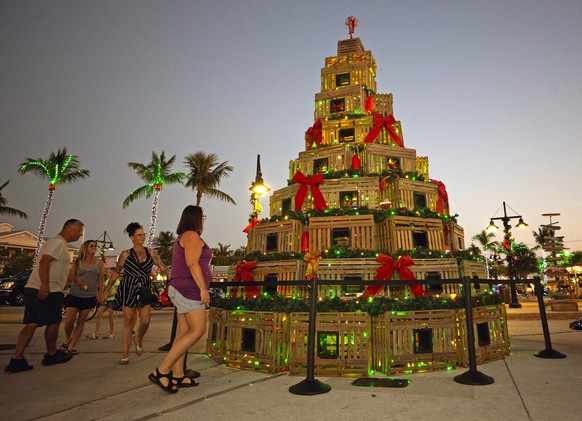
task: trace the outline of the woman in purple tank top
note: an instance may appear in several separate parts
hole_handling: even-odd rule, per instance
[[[184,208],[177,230],[178,237],[174,246],[172,262],[172,271],[168,289],[168,295],[177,309],[178,324],[176,336],[170,350],[163,361],[155,371],[149,375],[149,379],[167,392],[174,393],[180,388],[198,386],[197,382],[184,374],[184,357],[187,350],[191,347],[206,333],[207,325],[206,306],[211,302],[208,290],[212,275],[210,265],[212,257],[212,249],[200,238],[206,218],[201,207],[191,205]]]

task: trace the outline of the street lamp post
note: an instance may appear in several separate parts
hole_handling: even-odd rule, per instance
[[[111,239],[108,235],[106,231],[96,240],[96,243],[100,245],[100,257],[105,263],[105,255],[107,251],[111,251],[116,249],[113,247],[113,243]]]
[[[271,189],[265,185],[263,181],[261,169],[260,164],[260,155],[257,155],[257,159],[256,176],[249,189],[251,192],[251,197],[250,202],[253,207],[253,210],[251,214],[251,220],[257,216],[262,212],[262,207],[260,204],[259,197]]]
[[[508,276],[510,280],[515,281],[515,267],[514,256],[511,243],[512,241],[509,221],[512,219],[519,219],[518,223],[515,227],[520,228],[529,226],[523,220],[522,215],[507,216],[506,203],[504,200],[503,205],[503,212],[505,214],[501,217],[494,217],[490,218],[490,223],[488,228],[498,228],[494,223],[495,220],[500,220],[503,222],[504,232],[504,238],[503,245],[506,251],[506,258],[508,266]],[[509,304],[509,308],[520,308],[522,307],[518,300],[516,287],[515,283],[511,283],[510,286],[511,301]]]

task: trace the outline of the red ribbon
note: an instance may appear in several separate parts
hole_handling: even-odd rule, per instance
[[[308,143],[308,149],[312,148],[314,141],[318,147],[322,141],[322,134],[321,130],[322,124],[322,120],[318,119],[305,133],[305,139]]]
[[[374,115],[374,124],[371,130],[366,137],[364,141],[368,143],[373,143],[383,128],[386,129],[393,141],[400,147],[404,147],[402,139],[397,135],[392,126],[396,121],[393,115],[391,115],[384,117],[375,111],[371,110],[371,114]]]
[[[403,255],[396,261],[390,256],[383,253],[380,253],[376,260],[377,262],[383,264],[379,268],[378,266],[374,280],[389,280],[393,277],[394,270],[396,270],[401,280],[415,280],[416,278],[413,273],[408,267],[414,264],[413,259],[408,255]],[[381,285],[369,285],[362,295],[362,298],[370,298],[375,296],[385,287]],[[426,295],[430,295],[419,285],[410,285],[410,288],[415,296]]]
[[[443,214],[445,213],[444,204],[446,202],[448,206],[448,194],[446,190],[446,186],[441,182],[437,180],[431,179],[430,181],[434,184],[436,184],[438,189],[438,198],[436,208],[437,212]]]
[[[249,262],[243,261],[237,262],[236,272],[234,279],[236,282],[245,281],[254,281],[254,278],[251,272],[257,266],[257,262],[258,261],[254,260]],[[259,295],[258,287],[250,286],[245,286],[247,298],[255,297]],[[236,297],[238,292],[238,287],[234,287],[232,295],[234,297]]]
[[[300,212],[307,194],[307,187],[310,186],[315,209],[321,211],[328,208],[324,198],[318,186],[323,183],[323,175],[319,173],[307,178],[299,169],[292,178],[292,182],[301,184],[295,196],[295,210]]]
[[[258,220],[260,219],[254,218],[253,219],[242,232],[247,233],[248,233],[250,228],[253,228],[262,221]]]

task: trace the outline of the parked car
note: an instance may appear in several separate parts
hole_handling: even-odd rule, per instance
[[[32,271],[33,270],[26,270],[21,272],[20,272],[12,277],[6,278],[0,278],[0,300],[8,303],[14,306],[21,306],[25,304],[24,287]]]

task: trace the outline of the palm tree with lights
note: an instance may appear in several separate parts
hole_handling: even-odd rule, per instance
[[[0,215],[5,216],[14,216],[22,218],[27,219],[28,217],[26,213],[14,208],[7,206],[8,201],[2,194],[2,190],[10,183],[10,179],[3,184],[0,185]]]
[[[477,241],[481,246],[483,250],[483,255],[485,259],[486,267],[487,271],[487,275],[489,278],[489,265],[487,257],[487,251],[492,250],[496,250],[499,246],[499,242],[495,241],[492,241],[495,235],[493,232],[489,232],[483,229],[481,232],[473,236],[471,240]]]
[[[186,156],[185,163],[189,169],[186,185],[196,192],[196,205],[200,206],[201,201],[204,194],[212,198],[218,198],[219,200],[228,202],[237,205],[233,198],[225,193],[217,189],[222,179],[228,177],[229,173],[233,171],[233,167],[228,165],[228,161],[218,164],[218,158],[216,154],[206,154],[200,151]]]
[[[153,195],[154,196],[152,205],[151,222],[147,243],[147,247],[152,247],[156,225],[159,196],[164,185],[167,184],[182,183],[186,176],[185,172],[179,172],[171,173],[170,170],[176,158],[176,154],[167,160],[164,150],[159,155],[152,151],[152,160],[147,164],[135,162],[129,162],[128,166],[136,171],[138,175],[146,184],[133,191],[123,202],[123,208],[128,207],[130,203],[137,199],[142,197],[149,198]]]
[[[78,157],[67,153],[66,146],[56,152],[52,152],[48,159],[36,158],[29,158],[19,166],[19,173],[24,174],[31,172],[44,179],[49,181],[48,196],[40,222],[36,247],[33,262],[34,265],[37,260],[43,240],[45,232],[46,224],[52,203],[54,192],[59,184],[64,183],[72,183],[88,177],[90,173],[89,170],[79,168],[79,162]]]

